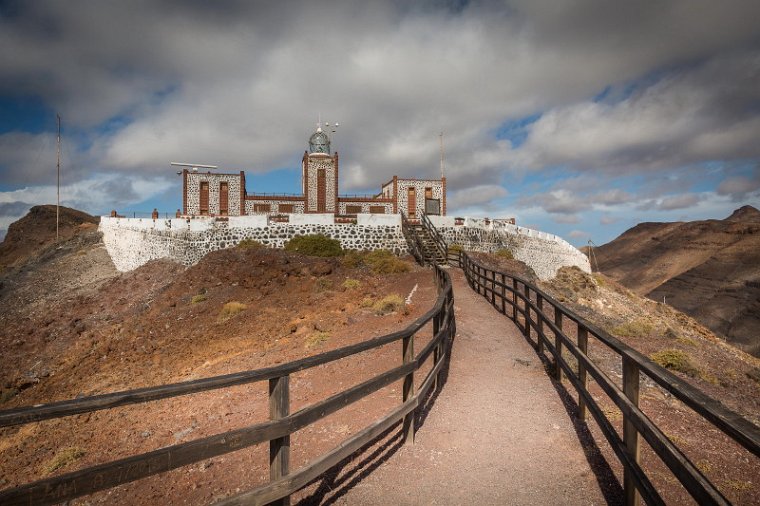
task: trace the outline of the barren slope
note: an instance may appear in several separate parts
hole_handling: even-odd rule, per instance
[[[690,315],[745,351],[760,357],[760,212],[749,205],[735,211],[728,219],[670,223],[642,223],[629,230],[613,241],[594,250],[600,271],[637,293],[666,303]]]

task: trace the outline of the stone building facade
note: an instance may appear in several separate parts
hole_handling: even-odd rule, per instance
[[[418,219],[422,213],[436,216],[446,216],[446,179],[403,179],[396,176],[383,186],[377,195],[357,196],[340,196],[339,191],[339,155],[331,152],[329,136],[319,126],[309,139],[309,150],[304,152],[302,163],[302,193],[298,195],[259,195],[246,193],[245,172],[233,173],[222,173],[202,172],[184,169],[183,174],[183,215],[191,217],[200,216],[240,216],[260,214],[273,216],[312,213],[351,217],[360,214],[403,214],[412,219]]]

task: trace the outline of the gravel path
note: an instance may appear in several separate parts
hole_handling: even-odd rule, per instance
[[[390,436],[385,445],[386,453],[357,479],[328,495],[326,503],[341,504],[439,504],[603,504],[607,502],[598,483],[609,482],[609,476],[597,480],[561,398],[533,350],[510,320],[497,313],[487,302],[470,289],[459,269],[452,269],[458,332],[454,344],[448,380],[424,420],[413,445],[400,446],[398,436]]]

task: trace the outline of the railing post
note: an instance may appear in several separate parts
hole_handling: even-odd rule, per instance
[[[504,273],[501,273],[501,313],[506,316],[505,297],[505,277]]]
[[[541,315],[537,314],[538,324],[538,328],[537,347],[539,355],[544,354],[544,343],[543,339],[544,329],[544,321]],[[543,305],[544,299],[541,294],[537,294],[537,306],[539,311],[543,314]]]
[[[635,406],[639,406],[639,395],[640,377],[638,364],[631,359],[624,355],[622,360],[623,370],[623,391],[626,396]],[[640,463],[640,448],[639,435],[635,427],[631,421],[624,416],[623,425],[623,439],[627,449],[633,460],[638,464]],[[640,503],[640,496],[637,491],[631,473],[625,469],[624,478],[624,488],[625,502],[626,506],[638,506]]]
[[[529,303],[530,297],[530,289],[528,285],[524,283],[525,307],[525,326],[524,333],[525,337],[530,338],[530,307]]]
[[[496,275],[496,271],[491,271],[491,303],[495,308],[495,287]]]
[[[562,382],[562,370],[561,366],[562,348],[562,341],[560,336],[562,329],[562,314],[556,306],[553,306],[555,324],[558,330],[555,334],[555,376],[558,381]]]
[[[440,329],[440,325],[442,313],[445,309],[444,305],[441,312],[437,314],[433,317],[433,339],[435,339]],[[440,357],[441,344],[439,343],[434,347],[433,354],[433,368],[439,363]],[[439,379],[437,373],[433,381],[433,391],[436,391],[439,387]]]
[[[269,379],[269,400],[270,420],[277,420],[289,416],[289,375]],[[283,477],[289,474],[289,459],[290,435],[279,438],[270,441],[270,481],[274,481]],[[287,506],[291,504],[289,496],[270,503],[279,506]]]
[[[517,324],[517,298],[516,294],[517,290],[517,282],[515,278],[512,278],[512,285],[513,289],[512,294],[513,321]]]
[[[588,356],[588,330],[579,324],[578,326],[577,339],[579,349],[584,355]],[[578,362],[578,376],[582,391],[587,391],[588,384],[586,368],[580,359]],[[584,421],[587,419],[587,409],[585,400],[583,396],[579,394],[579,400],[578,404],[579,408],[579,418]]]
[[[403,423],[403,432],[402,437],[405,444],[409,444],[414,442],[414,420],[416,410],[413,410],[405,416]],[[414,334],[403,338],[402,344],[403,362],[405,364],[414,361]],[[404,377],[403,390],[403,395],[402,399],[405,403],[414,396],[414,372],[412,371]]]

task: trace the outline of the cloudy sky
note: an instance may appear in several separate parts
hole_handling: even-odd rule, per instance
[[[743,204],[760,205],[760,3],[755,0],[611,1],[506,0],[502,2],[364,2],[136,1],[0,1],[0,234],[32,205],[55,202],[56,112],[63,118],[61,203],[93,213],[171,211],[181,206],[180,180],[168,162],[184,160],[248,173],[248,191],[300,192],[300,160],[317,120],[342,123],[332,142],[341,155],[341,192],[374,192],[393,175],[417,177],[439,176],[439,132],[444,131],[450,214],[517,218],[518,223],[558,234],[577,245],[607,242],[637,222],[723,218]]]

